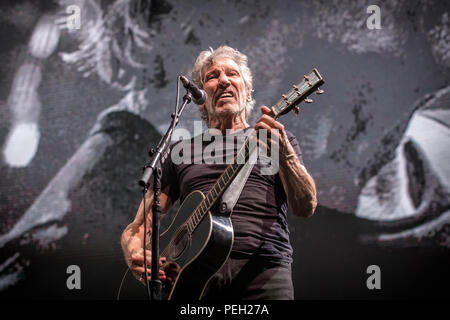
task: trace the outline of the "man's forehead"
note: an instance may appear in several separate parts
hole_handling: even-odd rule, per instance
[[[207,65],[204,70],[204,74],[208,73],[207,72],[219,69],[231,69],[235,70],[240,71],[240,69],[238,65],[233,59],[225,57],[220,57],[214,59],[211,64]]]

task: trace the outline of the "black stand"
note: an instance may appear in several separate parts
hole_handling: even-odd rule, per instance
[[[150,155],[152,158],[149,165],[144,168],[144,172],[142,177],[139,181],[139,184],[143,187],[144,199],[149,186],[149,182],[153,174],[153,182],[154,200],[152,208],[152,242],[151,279],[149,286],[148,277],[146,253],[146,246],[147,220],[145,212],[145,201],[144,205],[144,254],[145,276],[147,287],[148,298],[152,300],[161,300],[161,292],[162,284],[159,278],[159,238],[160,216],[161,212],[160,199],[161,177],[162,176],[161,165],[161,159],[162,155],[166,155],[168,152],[174,128],[178,123],[180,117],[186,105],[192,101],[192,96],[188,91],[183,98],[183,103],[179,111],[178,110],[172,114],[172,121],[170,126],[163,138],[160,141],[156,149],[150,151]],[[150,286],[150,294],[148,289]]]
[[[161,300],[161,292],[162,284],[159,278],[159,237],[160,219],[161,209],[160,202],[161,176],[162,172],[160,167],[158,166],[155,172],[154,177],[154,194],[152,210],[152,261],[151,270],[153,270],[150,285],[151,300]]]

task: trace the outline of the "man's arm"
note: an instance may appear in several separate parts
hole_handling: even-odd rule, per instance
[[[317,205],[317,194],[314,181],[305,168],[300,162],[296,153],[290,142],[283,125],[268,115],[272,111],[268,108],[262,105],[261,109],[263,116],[256,122],[255,129],[265,129],[269,131],[277,128],[279,145],[279,173],[287,198],[291,210],[296,216],[309,217],[313,214]]]
[[[280,142],[280,161],[279,174],[292,212],[296,215],[304,217],[309,217],[313,215],[317,205],[317,194],[314,180],[308,173],[305,167],[301,164],[299,159],[288,139],[284,130],[280,138],[284,140],[284,142]],[[285,147],[281,147],[284,143]]]
[[[144,201],[142,200],[137,212],[134,220],[125,229],[121,237],[121,244],[125,259],[126,262],[133,274],[137,279],[141,279],[141,275],[143,275],[145,270],[144,265],[143,242],[144,236]],[[149,189],[145,196],[145,202],[147,221],[147,247],[146,255],[148,266],[151,266],[151,251],[148,245],[150,238],[152,223],[152,213],[151,209],[153,204],[153,190]],[[172,204],[171,200],[166,194],[161,192],[160,197],[160,202],[162,210],[162,215],[168,212]]]

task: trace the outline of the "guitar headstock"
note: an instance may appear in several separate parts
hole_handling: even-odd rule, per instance
[[[318,94],[322,94],[324,91],[319,88],[324,82],[322,77],[315,67],[309,74],[305,75],[301,81],[295,85],[293,85],[292,89],[284,95],[282,97],[271,109],[272,115],[276,120],[279,116],[287,113],[293,109],[297,114],[299,110],[298,104],[304,101],[308,103],[314,102],[307,97],[315,92]]]

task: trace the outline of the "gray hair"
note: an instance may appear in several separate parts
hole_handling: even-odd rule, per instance
[[[246,91],[251,94],[253,90],[253,79],[250,68],[248,66],[248,59],[246,55],[228,46],[224,45],[214,50],[210,47],[210,50],[201,51],[194,65],[192,72],[192,80],[199,88],[203,88],[203,73],[207,67],[211,66],[219,58],[228,58],[234,61],[239,66],[244,82]],[[246,101],[245,110],[245,118],[248,119],[256,101],[252,98],[250,101]],[[206,108],[201,108],[200,106],[199,110],[201,113],[201,117],[208,125],[208,114]]]

